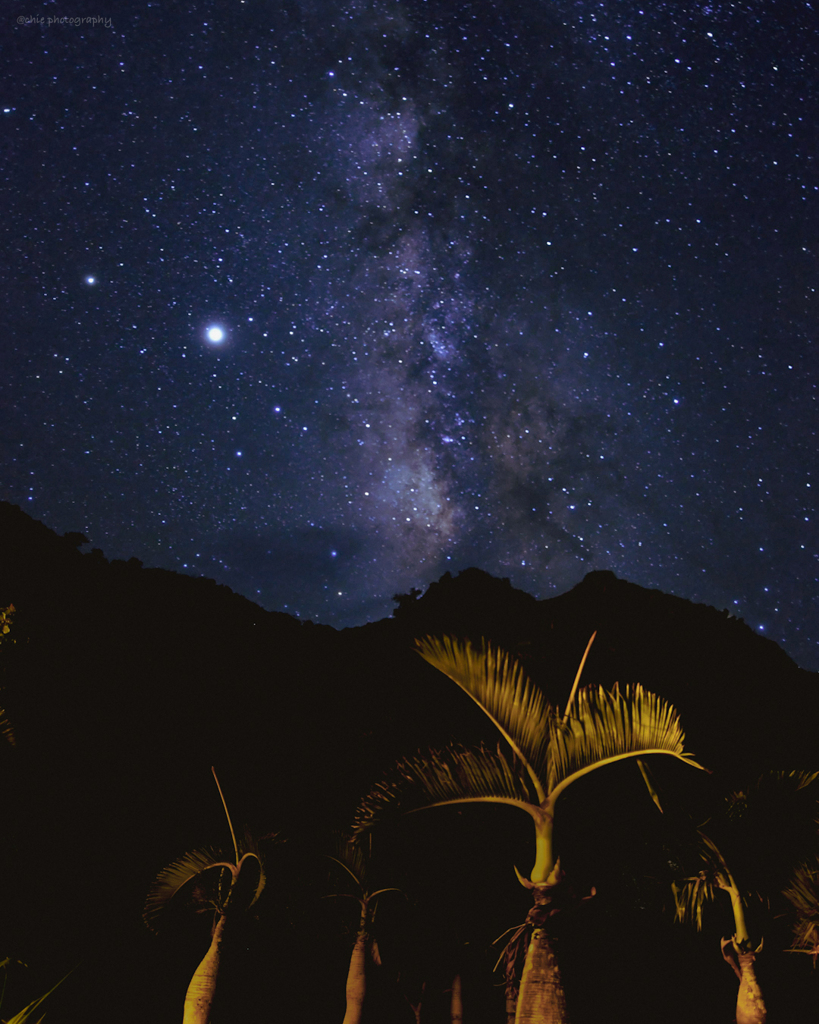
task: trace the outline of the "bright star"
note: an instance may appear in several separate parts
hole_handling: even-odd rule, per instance
[[[206,332],[206,336],[209,341],[214,344],[219,344],[225,340],[225,332],[220,326],[215,325],[208,328]]]
[[[85,279],[86,284],[91,285],[97,284],[96,283],[96,278],[93,276],[87,276]]]

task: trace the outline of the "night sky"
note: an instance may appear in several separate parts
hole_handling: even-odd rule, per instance
[[[58,531],[81,531],[108,556],[215,578],[266,607],[342,627],[389,615],[393,596],[474,564],[542,598],[564,592],[594,569],[728,610],[778,642],[805,668],[819,669],[816,491],[819,30],[815,6],[799,2],[662,3],[519,0],[416,0],[91,4],[9,4],[5,7],[0,96],[4,323],[0,348],[0,496]],[[46,23],[93,16],[99,24]]]

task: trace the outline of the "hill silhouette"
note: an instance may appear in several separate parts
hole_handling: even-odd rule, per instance
[[[554,703],[563,705],[590,633],[598,631],[584,676],[585,684],[641,683],[676,705],[686,729],[688,747],[724,787],[738,786],[766,768],[816,768],[819,675],[799,669],[777,645],[725,612],[594,572],[566,594],[541,601],[476,568],[432,582],[425,593],[398,594],[392,618],[341,631],[264,609],[215,582],[82,552],[83,534],[59,536],[12,505],[0,502],[0,607],[14,604],[13,643],[0,652],[6,709],[18,736],[18,748],[0,750],[6,803],[2,877],[9,888],[0,925],[4,951],[60,971],[82,955],[90,966],[54,999],[54,1019],[107,1020],[115,993],[145,988],[145,977],[169,978],[174,962],[179,977],[155,985],[116,1015],[120,1021],[176,1019],[188,969],[203,952],[195,941],[172,950],[143,932],[139,912],[155,871],[184,850],[222,838],[225,829],[208,770],[214,763],[234,811],[262,833],[283,829],[292,838],[282,864],[309,889],[328,828],[346,826],[357,800],[400,755],[453,739],[496,741],[481,712],[415,655],[411,643],[420,635],[448,633],[497,643],[516,655]],[[521,900],[509,865],[520,836],[511,824],[485,868],[507,873],[495,896],[499,931],[508,926],[507,901]],[[282,893],[278,894],[297,939],[262,948],[297,977],[314,935]],[[637,848],[623,833],[621,859],[601,863],[577,840],[573,856],[605,896],[605,879],[614,880]],[[441,878],[465,852],[455,828],[436,822],[423,825],[442,854]],[[635,809],[622,812],[633,830],[652,829],[653,806],[636,786]],[[665,766],[659,775],[675,799],[689,781]],[[607,785],[589,786],[588,799],[609,805],[620,797]],[[468,886],[488,885],[483,869],[458,863]],[[422,883],[439,903],[455,898],[431,877]],[[609,935],[613,903],[601,902],[599,935]],[[696,959],[694,940],[662,934]],[[576,833],[591,848],[601,837],[578,826]],[[693,783],[705,803],[713,780]],[[272,990],[250,986],[254,998],[265,1000]],[[658,966],[658,989],[674,980]],[[696,1003],[682,1006],[706,1020]]]

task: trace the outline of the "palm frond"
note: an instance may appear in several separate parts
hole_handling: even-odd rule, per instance
[[[510,762],[500,751],[491,751],[484,747],[473,748],[451,746],[439,751],[432,751],[399,761],[388,778],[375,786],[368,796],[363,799],[355,814],[353,831],[356,835],[368,829],[375,823],[395,815],[448,804],[476,802],[511,804],[533,814],[537,807],[529,792],[521,766]]]
[[[241,871],[242,864],[249,858],[253,858],[257,863],[259,874],[258,882],[255,889],[254,895],[249,905],[253,905],[259,898],[266,884],[266,877],[264,861],[259,842],[249,828],[245,826],[242,833],[237,842],[237,851],[239,855],[238,867]],[[274,843],[285,842],[280,833],[273,832],[262,838]]]
[[[8,718],[4,709],[0,707],[0,736],[12,746],[16,746],[16,739],[12,725]]]
[[[229,863],[220,852],[212,848],[202,848],[187,853],[166,867],[159,873],[148,894],[143,915],[147,925],[152,928],[157,917],[167,906],[172,898],[184,887],[212,869],[226,870],[232,873],[236,870],[236,866]]]
[[[0,608],[0,644],[7,638],[10,632],[13,616],[16,610],[14,604]],[[15,643],[12,638],[10,643]]]
[[[368,856],[362,847],[363,837],[351,838],[341,831],[334,831],[332,838],[332,852],[328,857],[334,861],[352,878],[359,890],[363,893],[366,889],[368,869]]]
[[[699,932],[702,928],[702,918],[703,908],[706,902],[714,900],[715,894],[719,889],[714,879],[707,871],[702,871],[699,875],[689,878],[680,886],[676,884],[672,885],[676,910],[676,919],[683,923],[694,923]]]
[[[684,735],[678,714],[672,704],[637,685],[633,689],[627,686],[621,691],[617,684],[609,693],[601,688],[586,687],[578,692],[571,717],[564,723],[552,721],[548,751],[547,783],[550,794],[557,794],[578,777],[611,762],[650,753],[659,753],[671,755],[697,768],[701,768],[684,749]]]
[[[742,790],[732,792],[725,798],[724,815],[729,822],[737,823],[751,814],[764,820],[773,807],[782,807],[784,800],[803,800],[808,804],[816,800],[815,794],[803,792],[819,778],[819,772],[800,770],[789,771],[769,770],[764,773],[750,786]],[[801,798],[795,795],[802,793]]]
[[[819,772],[804,771],[768,771],[740,790],[728,794],[708,827],[708,833],[716,838],[728,861],[736,870],[746,888],[764,900],[777,897],[788,885],[798,864],[811,858],[817,848],[816,827],[819,814]]]
[[[69,972],[45,993],[33,1001],[22,1010],[7,1021],[6,1024],[27,1024],[37,1008],[61,985],[72,972],[74,968]],[[40,1016],[38,1024],[44,1019]]]
[[[756,783],[756,788],[761,791],[771,786],[777,795],[781,793],[783,787],[795,792],[801,791],[819,779],[819,771],[794,770],[790,771],[771,770],[764,773]]]
[[[249,850],[241,855],[237,867],[236,879],[237,881],[246,863],[250,860],[255,860],[258,871],[258,879],[252,897],[247,905],[248,908],[253,905],[259,898],[266,884],[266,878],[263,861],[260,854],[255,850]]]
[[[783,893],[795,910],[796,917],[793,927],[794,940],[791,949],[813,953],[815,957],[819,952],[819,857],[812,863],[804,862],[796,869],[790,886]]]
[[[698,830],[701,842],[700,855],[705,862],[707,872],[716,880],[722,880],[726,885],[731,883],[732,877],[726,861],[720,850],[710,837],[700,830]]]
[[[550,725],[554,718],[554,711],[540,690],[532,684],[520,664],[509,654],[484,642],[479,651],[468,642],[462,642],[449,637],[439,638],[427,637],[416,642],[416,647],[423,658],[450,678],[476,702],[501,732],[516,754],[529,767],[534,783],[545,764]]]

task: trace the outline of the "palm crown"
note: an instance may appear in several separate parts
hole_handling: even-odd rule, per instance
[[[341,868],[346,878],[354,883],[355,894],[342,892],[331,894],[326,898],[333,898],[339,896],[349,896],[355,899],[364,907],[381,894],[387,892],[401,892],[397,887],[389,887],[373,890],[370,881],[372,850],[371,836],[362,842],[362,837],[351,838],[341,832],[334,832],[332,839],[332,853],[327,857]]]
[[[399,761],[390,779],[377,785],[357,810],[355,831],[362,831],[393,810],[413,811],[428,807],[473,802],[500,803],[517,807],[532,817],[536,831],[537,857],[528,885],[557,880],[558,869],[552,850],[552,827],[555,801],[569,785],[596,769],[624,759],[663,753],[700,768],[684,750],[684,736],[678,716],[671,704],[638,686],[605,690],[593,687],[576,690],[589,647],[587,648],[563,717],[530,680],[512,656],[484,642],[480,649],[449,637],[439,639],[428,637],[417,642],[418,653],[466,692],[493,722],[511,749],[511,757],[499,746],[494,750],[453,745]]]
[[[189,894],[198,912],[212,911],[220,916],[226,913],[234,903],[238,884],[244,867],[250,861],[255,861],[258,873],[258,878],[247,906],[253,905],[259,897],[265,885],[265,875],[261,856],[256,843],[249,834],[237,839],[215,770],[212,770],[226,815],[233,843],[233,860],[215,847],[203,847],[187,853],[164,868],[158,875],[147,896],[143,917],[147,925],[154,929],[158,919],[174,897],[184,891]]]
[[[816,797],[812,787],[819,777],[819,772],[793,771],[769,771],[745,790],[730,793],[713,821],[698,829],[701,871],[674,888],[677,918],[681,921],[691,921],[700,931],[704,906],[722,889],[731,898],[737,945],[749,947],[750,939],[745,919],[745,909],[751,897],[760,902],[767,902],[772,894],[764,883],[771,880],[784,879],[793,867],[793,857],[812,844]],[[719,846],[704,830],[707,826],[709,833],[718,835]]]

